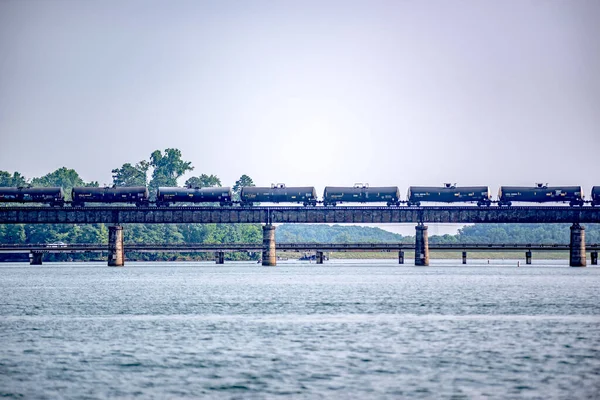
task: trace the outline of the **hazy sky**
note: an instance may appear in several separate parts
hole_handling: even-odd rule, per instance
[[[111,169],[147,158],[154,149],[179,148],[196,169],[189,175],[216,174],[229,186],[242,174],[249,174],[259,186],[281,181],[289,185],[342,186],[357,182],[399,186],[403,195],[409,185],[439,185],[446,182],[489,185],[495,193],[499,185],[531,185],[535,182],[583,185],[587,194],[592,185],[600,185],[600,0],[434,1],[219,1],[104,1],[0,0],[0,170],[19,171],[31,179],[63,166],[76,169],[84,179],[111,183]]]

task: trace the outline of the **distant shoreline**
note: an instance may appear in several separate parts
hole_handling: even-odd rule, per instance
[[[398,252],[380,253],[367,253],[355,252],[333,253],[325,253],[332,259],[398,259]],[[525,260],[525,252],[487,252],[467,251],[467,259],[492,259],[496,260],[500,259],[521,259]],[[532,259],[558,260],[569,259],[569,252],[552,252],[532,251]],[[443,252],[441,251],[430,251],[429,256],[430,259],[462,259],[462,251]],[[405,260],[414,259],[414,251],[405,251],[404,256]]]
[[[395,251],[391,252],[325,252],[324,254],[331,260],[398,260],[398,252]],[[473,251],[467,253],[467,260],[525,260],[525,252],[479,252]],[[554,252],[532,251],[532,260],[568,260],[569,256],[568,252]],[[430,253],[430,260],[462,260],[462,251],[445,252],[439,251],[434,251]],[[210,258],[198,258],[186,256],[182,257],[174,256],[166,260],[154,260],[158,262],[209,262],[214,261]],[[278,257],[283,260],[299,260],[304,254],[313,254],[315,253],[284,252],[278,252]],[[44,261],[47,262],[71,262],[75,263],[90,262],[106,262],[106,258],[97,258],[99,259],[79,260]],[[29,263],[28,258],[16,258],[10,259],[0,260],[0,264],[11,263]],[[414,258],[414,251],[405,251],[404,256],[406,263],[410,263]],[[153,260],[148,260],[126,257],[126,262],[153,262]],[[228,260],[226,257],[225,262],[241,261],[246,262],[256,262],[256,260]]]

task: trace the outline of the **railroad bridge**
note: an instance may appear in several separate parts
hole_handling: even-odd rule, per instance
[[[250,207],[164,207],[107,206],[94,207],[0,207],[0,224],[81,224],[104,223],[109,225],[109,248],[108,265],[113,266],[124,266],[123,224],[134,223],[156,224],[177,223],[263,223],[262,263],[267,266],[276,266],[275,223],[366,223],[375,224],[398,223],[416,223],[415,265],[429,265],[429,251],[427,223],[572,223],[569,249],[571,266],[586,266],[585,228],[580,224],[587,223],[600,223],[600,207],[536,206],[492,207],[462,206],[430,206],[416,207],[400,206],[392,207],[362,206],[340,207],[262,206]]]

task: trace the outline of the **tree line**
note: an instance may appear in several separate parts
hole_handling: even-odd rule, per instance
[[[260,224],[179,224],[175,225],[127,224],[124,230],[124,241],[131,243],[259,243],[263,240]],[[429,237],[430,243],[528,243],[534,244],[569,243],[569,225],[561,224],[476,224],[461,228],[456,235],[433,235]],[[149,159],[123,165],[111,170],[113,183],[117,186],[148,186],[153,196],[159,186],[176,186],[183,175],[195,169],[192,163],[184,160],[179,149],[170,148],[163,151],[157,150],[151,153]],[[280,242],[319,242],[323,243],[380,242],[414,243],[414,236],[405,236],[372,227],[288,224],[279,226],[276,232],[276,240]],[[0,225],[0,243],[108,243],[108,228],[103,224],[69,225],[48,225],[26,224],[22,225]],[[71,188],[77,186],[99,187],[98,181],[85,182],[75,170],[62,167],[43,176],[28,179],[19,172],[0,171],[0,186],[11,187],[30,185],[34,187],[44,187],[59,186],[65,188],[65,196],[70,196]],[[217,175],[202,173],[185,180],[185,186],[198,187],[223,186],[221,180]],[[154,260],[185,259],[198,258],[197,255],[150,254],[143,253],[135,256],[140,259]],[[586,243],[600,243],[600,226],[590,223],[586,228]],[[238,201],[241,188],[245,186],[254,186],[253,180],[245,173],[233,185],[234,198]],[[47,259],[63,260],[68,258],[87,259],[94,255],[53,255]],[[249,259],[248,255],[233,253],[226,255],[230,259]],[[213,255],[203,255],[209,259]]]
[[[125,224],[124,240],[129,243],[227,243],[238,242],[257,243],[262,241],[262,232],[259,224],[222,225],[218,224],[181,224],[177,225]],[[125,163],[120,167],[112,169],[112,185],[125,187],[138,186],[147,186],[154,197],[158,186],[176,187],[182,175],[195,169],[192,163],[183,159],[181,151],[173,147],[163,151],[157,150],[151,153],[149,159],[133,163]],[[0,243],[108,243],[108,228],[103,224],[69,225],[20,224],[16,225],[0,225]],[[74,169],[62,167],[41,177],[27,178],[19,172],[0,171],[0,187],[11,187],[28,186],[35,187],[62,187],[65,191],[65,198],[70,201],[71,188],[80,186],[99,187],[98,181],[85,182]],[[223,186],[221,180],[217,175],[203,173],[185,180],[185,186],[198,187]],[[140,259],[156,260],[198,258],[194,255],[152,254],[142,253],[134,256]],[[234,197],[238,198],[242,187],[255,185],[251,177],[244,174],[233,184]],[[98,256],[81,254],[75,255],[57,254],[48,256],[47,260],[88,259]],[[248,255],[232,253],[227,256],[233,259],[247,259]]]
[[[477,224],[465,226],[458,230],[457,234],[429,235],[429,243],[436,244],[470,243],[493,244],[568,244],[570,240],[570,224]],[[386,243],[394,242],[411,244],[415,241],[414,235],[405,236],[374,227],[339,225],[314,225],[289,224],[278,227],[276,234],[276,240],[281,242],[332,243]],[[586,224],[585,227],[586,243],[600,243],[600,224]]]

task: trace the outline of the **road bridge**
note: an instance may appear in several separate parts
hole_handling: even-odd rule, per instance
[[[310,251],[315,253],[317,262],[323,263],[323,252],[387,252],[398,251],[399,264],[404,264],[404,251],[410,251],[415,250],[415,244],[403,243],[279,243],[276,251],[285,252],[303,252]],[[224,264],[224,252],[255,252],[262,251],[263,247],[262,243],[239,243],[225,244],[187,243],[137,244],[123,245],[124,252],[214,252],[217,264]],[[467,260],[467,251],[501,252],[506,251],[525,251],[526,263],[531,265],[532,251],[570,251],[570,244],[491,244],[453,243],[451,244],[433,244],[428,247],[430,251],[462,251],[464,265]],[[0,253],[19,253],[30,252],[30,263],[40,265],[42,261],[42,255],[49,253],[68,253],[109,252],[109,244],[0,244]],[[592,264],[597,266],[598,252],[600,244],[588,244],[587,249],[591,251]]]
[[[491,207],[465,206],[425,206],[421,207],[405,206],[357,206],[343,207],[303,206],[211,207],[146,207],[124,206],[68,207],[31,206],[21,207],[0,207],[0,224],[81,224],[102,223],[109,224],[109,266],[124,266],[123,224],[136,223],[153,224],[192,223],[263,223],[262,261],[265,266],[276,266],[275,223],[368,223],[372,224],[401,223],[416,223],[415,264],[425,266],[429,264],[429,251],[427,223],[571,223],[570,266],[586,266],[585,229],[581,223],[600,223],[600,207],[537,206]]]

